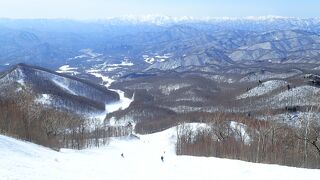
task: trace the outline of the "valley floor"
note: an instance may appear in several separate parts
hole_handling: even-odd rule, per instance
[[[60,153],[41,146],[0,135],[0,179],[8,180],[15,179],[33,180],[37,179],[41,180],[48,179],[91,179],[126,180],[132,179],[143,180],[157,180],[174,179],[178,180],[199,179],[203,180],[222,179],[243,179],[247,180],[254,179],[278,180],[283,179],[288,179],[292,180],[305,179],[311,180],[320,178],[320,170],[316,170],[296,168],[274,165],[257,164],[234,160],[214,158],[183,156],[176,156],[174,150],[175,134],[175,127],[162,132],[148,135],[139,135],[140,139],[131,138],[113,139],[108,146],[97,148],[93,148],[77,151],[79,150],[62,149]],[[164,162],[161,161],[161,156],[164,156]],[[120,157],[122,152],[125,157]]]

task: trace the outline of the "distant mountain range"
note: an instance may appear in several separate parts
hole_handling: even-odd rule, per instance
[[[99,55],[98,60],[104,62],[118,64],[125,59],[129,60],[137,70],[148,70],[152,69],[169,70],[194,66],[202,67],[207,65],[228,66],[234,64],[279,63],[318,63],[320,42],[320,18],[301,19],[271,16],[263,17],[229,18],[199,18],[185,17],[179,18],[163,16],[157,16],[133,17],[132,16],[93,21],[55,20],[22,20],[0,19],[0,69],[9,64],[14,64],[22,62],[53,68],[57,68],[66,63],[79,63],[75,57],[81,56],[84,49],[90,49]],[[88,58],[84,60],[93,60]]]
[[[121,23],[134,24],[143,24],[141,23],[149,24],[153,24],[163,26],[175,24],[190,23],[206,23],[211,24],[222,25],[219,23],[223,23],[223,26],[226,26],[238,28],[243,28],[247,29],[256,28],[260,26],[272,28],[278,28],[282,29],[287,26],[294,26],[299,29],[304,28],[302,29],[309,28],[314,29],[320,22],[320,18],[297,18],[293,17],[273,16],[272,15],[266,16],[259,16],[237,17],[198,17],[186,16],[178,17],[168,16],[154,15],[136,16],[132,16],[128,15],[130,16],[114,17],[109,18],[102,20],[98,21],[109,24],[117,24]]]

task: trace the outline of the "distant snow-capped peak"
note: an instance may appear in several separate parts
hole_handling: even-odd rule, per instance
[[[111,21],[129,22],[132,23],[149,23],[159,25],[174,23],[185,22],[213,22],[234,21],[267,21],[288,20],[297,20],[302,21],[307,20],[320,21],[320,18],[300,18],[292,17],[276,16],[272,15],[264,16],[258,16],[236,17],[209,17],[211,16],[203,17],[182,16],[178,17],[173,16],[153,15],[146,15],[140,16],[132,15],[128,15],[126,16],[114,17],[110,17],[104,20]]]
[[[175,23],[185,21],[191,21],[196,19],[194,18],[189,16],[175,17],[171,16],[153,15],[146,15],[142,16],[130,15],[126,15],[128,16],[113,17],[107,18],[107,20],[122,21],[134,23],[150,23],[160,25],[170,23]]]

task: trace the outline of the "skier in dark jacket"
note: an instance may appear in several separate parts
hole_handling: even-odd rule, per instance
[[[164,158],[165,157],[161,156],[161,161],[164,162]]]

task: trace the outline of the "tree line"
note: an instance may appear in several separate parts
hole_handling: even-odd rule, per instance
[[[126,127],[108,127],[99,120],[85,117],[74,113],[48,107],[34,103],[34,95],[28,93],[22,92],[16,92],[16,98],[9,97],[11,98],[0,97],[0,134],[4,134],[10,136],[25,140],[49,147],[57,150],[61,148],[69,148],[80,149],[95,146],[99,146],[107,144],[110,138],[108,137],[129,135],[133,129]]]
[[[210,125],[210,128],[205,128],[194,130],[182,123],[177,129],[177,133],[176,154],[181,155],[210,156],[215,157],[237,159],[251,162],[277,164],[297,167],[314,168],[320,168],[320,123],[316,118],[311,116],[305,119],[301,119],[297,122],[291,125],[286,122],[254,120],[255,121],[239,116],[233,119],[244,126],[241,128],[235,128],[230,125],[231,120],[222,114],[216,114],[206,123]]]

